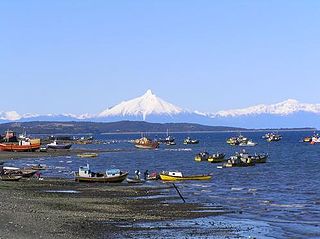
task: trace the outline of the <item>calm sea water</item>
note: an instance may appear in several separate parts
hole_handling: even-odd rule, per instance
[[[199,133],[187,134],[181,133],[171,134],[176,138],[177,146],[166,146],[162,145],[156,150],[136,150],[129,140],[136,139],[140,135],[97,135],[96,138],[105,141],[105,144],[93,145],[74,145],[73,147],[97,149],[127,149],[123,152],[101,153],[98,158],[82,159],[75,156],[67,157],[15,160],[8,163],[18,166],[26,166],[30,164],[39,163],[48,165],[49,169],[42,174],[46,176],[52,176],[73,178],[73,172],[77,170],[79,166],[89,163],[92,171],[103,171],[108,168],[118,168],[129,171],[132,177],[135,170],[139,169],[142,173],[147,169],[150,171],[179,170],[187,174],[213,173],[213,180],[206,182],[189,182],[179,183],[178,186],[188,202],[201,202],[207,205],[220,206],[235,213],[228,214],[219,220],[247,225],[249,221],[254,226],[263,228],[264,232],[257,238],[320,238],[320,145],[312,145],[300,142],[303,137],[312,134],[312,132],[282,132],[283,139],[279,142],[266,143],[262,138],[263,132],[247,132],[243,134],[259,144],[255,147],[246,147],[247,152],[256,153],[264,152],[269,154],[269,159],[267,163],[245,168],[218,169],[216,164],[212,164],[205,162],[194,162],[194,155],[203,150],[213,153],[218,151],[225,153],[230,156],[243,148],[235,146],[228,146],[225,141],[228,137],[235,136],[235,133]],[[199,139],[200,143],[196,145],[183,145],[182,141],[187,136]],[[151,133],[150,137],[162,137],[165,135]]]

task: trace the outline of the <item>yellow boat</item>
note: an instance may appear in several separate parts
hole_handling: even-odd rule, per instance
[[[87,158],[96,157],[99,155],[96,153],[84,153],[76,155],[81,158]]]
[[[190,180],[209,180],[213,177],[209,174],[203,175],[183,175],[181,172],[177,171],[167,171],[169,172],[164,172],[160,173],[160,179],[164,181],[173,181]]]

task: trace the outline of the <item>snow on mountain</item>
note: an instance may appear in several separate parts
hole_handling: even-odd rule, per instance
[[[145,121],[148,115],[167,115],[171,116],[179,114],[184,112],[182,109],[172,104],[165,101],[153,94],[151,90],[148,90],[145,94],[140,97],[126,101],[124,101],[117,105],[107,109],[98,114],[99,118],[105,117],[126,116],[142,116],[143,121],[144,119]]]
[[[320,104],[313,104],[301,103],[296,100],[292,99],[288,99],[288,100],[275,104],[268,105],[264,104],[262,104],[241,109],[237,109],[222,111],[220,111],[211,115],[212,118],[217,117],[235,117],[240,116],[257,115],[266,114],[286,116],[294,113],[301,112],[320,114]]]
[[[7,120],[11,121],[18,120],[22,118],[21,114],[20,116],[16,111],[9,111],[7,112],[0,112],[0,119],[3,120]]]

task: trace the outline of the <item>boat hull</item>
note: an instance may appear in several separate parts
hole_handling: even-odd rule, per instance
[[[84,177],[78,176],[76,173],[75,180],[75,181],[80,182],[84,182],[93,183],[97,182],[102,183],[119,183],[123,182],[126,178],[128,174],[127,172],[119,176],[107,177]]]
[[[54,149],[70,149],[72,145],[73,144],[64,144],[58,145],[60,144],[56,145],[52,145],[48,144],[47,147],[47,148]]]
[[[2,181],[17,181],[21,179],[22,177],[23,176],[9,175],[3,175],[0,177]]]
[[[141,149],[154,149],[158,148],[159,144],[157,143],[153,143],[155,144],[145,145],[139,144],[135,144],[135,147]]]
[[[178,176],[174,176],[162,174],[160,174],[160,179],[164,181],[175,181],[192,180],[209,180],[213,177],[210,175],[193,175],[180,177]]]
[[[17,152],[21,152],[34,151],[40,148],[40,142],[39,144],[21,145],[16,144],[12,143],[8,144],[1,143],[0,146],[0,151],[6,151]]]

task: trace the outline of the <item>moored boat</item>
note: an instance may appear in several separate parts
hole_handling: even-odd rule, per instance
[[[199,140],[195,139],[190,139],[192,138],[188,137],[183,141],[183,144],[198,144],[199,142]]]
[[[209,153],[207,152],[202,152],[198,153],[195,157],[195,161],[199,161],[197,162],[204,161],[208,161],[209,155]]]
[[[218,153],[213,154],[208,157],[208,162],[215,163],[219,163],[224,161],[225,155],[226,154],[222,153],[216,152]]]
[[[178,171],[165,171],[161,173],[160,174],[160,179],[164,181],[174,181],[191,180],[210,180],[212,177],[213,176],[209,174],[199,175],[183,175],[182,172]]]
[[[251,140],[247,140],[247,141],[242,142],[238,145],[240,146],[245,147],[247,146],[248,147],[253,147],[257,145],[257,143],[256,143]]]
[[[282,138],[282,136],[276,133],[268,133],[264,135],[263,138],[267,140],[265,141],[272,142],[276,142],[281,140]]]
[[[78,172],[75,173],[75,181],[82,182],[91,182],[112,183],[119,183],[123,182],[126,178],[128,174],[128,172],[124,172],[118,169],[110,169],[105,171],[107,172],[103,173],[96,173],[91,171],[88,164],[85,166],[80,166]]]
[[[159,142],[154,140],[152,140],[146,137],[142,137],[142,138],[134,140],[134,144],[136,148],[143,149],[154,149],[159,147]]]

